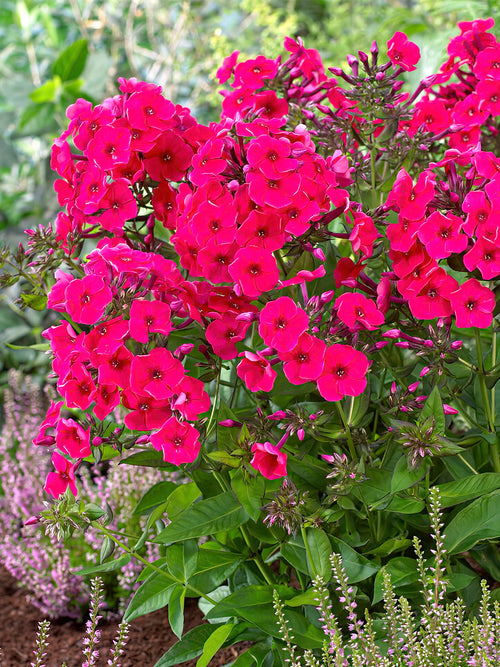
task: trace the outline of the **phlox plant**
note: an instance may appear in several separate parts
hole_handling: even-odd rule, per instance
[[[321,649],[324,640],[311,582],[318,574],[330,580],[329,553],[338,551],[361,607],[377,606],[382,599],[383,572],[390,572],[396,592],[418,596],[418,570],[408,535],[415,530],[426,544],[431,530],[425,509],[431,488],[438,487],[445,512],[448,592],[460,591],[471,608],[480,596],[476,568],[498,579],[500,467],[495,386],[498,379],[496,295],[500,270],[498,231],[500,45],[493,33],[493,18],[459,23],[459,34],[449,42],[447,61],[412,92],[404,92],[404,75],[418,66],[419,47],[397,31],[382,53],[375,42],[369,51],[347,56],[349,70],[324,68],[319,52],[287,37],[284,57],[240,60],[238,51],[227,57],[218,72],[222,98],[220,120],[201,126],[187,109],[165,99],[155,84],[119,78],[119,93],[95,106],[81,98],[67,109],[68,127],[54,142],[52,160],[61,212],[52,225],[31,230],[26,248],[17,253],[18,272],[4,278],[33,284],[32,298],[46,299],[58,319],[45,333],[59,399],[52,402],[33,444],[42,457],[50,452],[52,466],[43,487],[55,503],[39,517],[49,531],[62,523],[66,513],[101,532],[104,541],[96,571],[117,568],[131,555],[144,564],[140,587],[125,612],[126,621],[167,605],[171,628],[182,638],[184,597],[198,597],[210,624],[192,630],[157,663],[165,667],[202,653],[205,664],[218,647],[248,638],[258,646],[234,664],[280,664],[280,629],[272,610],[276,590],[295,641],[303,649]],[[144,531],[132,534],[115,531],[104,508],[86,507],[79,499],[81,461],[105,462],[120,452],[123,466],[151,467],[163,475],[182,469],[182,484],[163,478],[148,489],[134,511],[147,517]],[[161,549],[153,562],[138,551],[150,541]]]

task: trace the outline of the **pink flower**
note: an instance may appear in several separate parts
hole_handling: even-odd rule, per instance
[[[339,318],[352,330],[362,328],[373,330],[377,329],[385,320],[384,315],[377,308],[375,303],[360,293],[345,293],[336,299],[335,306]]]
[[[130,155],[130,151],[131,135],[129,130],[123,127],[113,127],[109,125],[105,125],[98,129],[87,148],[87,154],[88,158],[97,164],[102,170],[109,170],[120,164],[125,164],[129,161]]]
[[[471,278],[461,285],[456,291],[452,292],[450,296],[452,309],[455,311],[456,321],[456,326],[460,328],[468,328],[473,327],[486,328],[491,325],[493,318],[492,314],[495,307],[495,295],[490,289],[484,286],[475,278]]]
[[[160,333],[166,336],[170,333],[172,327],[171,322],[171,310],[168,304],[158,301],[147,301],[142,299],[138,299],[133,301],[130,311],[130,321],[129,325],[130,335],[137,341],[146,344],[149,342],[150,333]]]
[[[201,447],[199,439],[199,433],[192,425],[187,422],[181,422],[176,418],[172,416],[163,426],[160,430],[151,434],[150,439],[152,446],[158,451],[162,450],[164,460],[175,465],[193,462],[197,457]]]
[[[149,395],[158,400],[163,400],[168,398],[173,395],[175,386],[181,380],[184,375],[184,369],[180,361],[174,358],[172,354],[169,350],[160,347],[152,350],[147,355],[138,355],[132,360],[130,372],[130,386],[132,391],[140,395]]]
[[[188,376],[184,376],[174,389],[174,397],[171,401],[172,409],[176,410],[187,420],[193,421],[197,420],[199,416],[210,408],[211,403],[209,395],[204,389],[204,384],[201,380]]]
[[[90,425],[86,431],[79,423],[72,419],[63,419],[58,422],[56,430],[56,446],[63,452],[75,459],[79,459],[87,457],[91,455],[90,438]]]
[[[271,480],[280,478],[286,476],[287,472],[286,467],[287,457],[286,453],[282,452],[275,446],[268,442],[262,443],[253,443],[251,450],[254,455],[250,463],[258,471],[266,478]]]
[[[438,268],[432,271],[417,294],[409,297],[408,302],[411,311],[414,316],[419,319],[433,319],[439,317],[445,317],[451,315],[453,311],[450,301],[451,293],[457,289],[458,283],[453,277],[448,275],[443,268]]]
[[[461,253],[467,247],[468,241],[468,237],[462,232],[463,220],[457,216],[450,213],[444,215],[439,211],[434,211],[430,216],[421,223],[418,232],[418,236],[420,240],[424,245],[429,255],[435,259],[440,259],[448,257],[453,253]]]
[[[323,369],[326,346],[323,341],[307,333],[303,333],[299,338],[296,346],[288,352],[279,352],[279,356],[283,363],[283,370],[289,382],[295,385],[302,384],[317,379],[322,373]]]
[[[309,319],[306,312],[301,308],[289,297],[279,297],[278,299],[268,302],[261,311],[260,316],[259,333],[266,345],[270,346],[281,352],[287,352],[293,349],[297,344],[299,338],[307,329],[309,325]]]
[[[345,395],[358,396],[365,390],[367,382],[365,377],[369,367],[369,361],[364,354],[348,345],[334,344],[326,349],[323,372],[317,381],[318,390],[322,397],[329,401],[337,401],[342,399]]]
[[[277,374],[272,368],[268,360],[259,352],[253,353],[246,350],[238,355],[244,357],[237,367],[237,376],[244,381],[249,390],[253,392],[260,391],[264,391],[268,392],[272,390]]]
[[[45,491],[56,498],[62,495],[66,490],[68,486],[75,497],[77,494],[77,490],[75,482],[75,466],[58,452],[54,450],[52,457],[52,463],[57,471],[48,473],[44,487]]]
[[[404,33],[397,31],[387,43],[387,54],[394,67],[400,67],[406,71],[412,71],[416,69],[416,65],[420,59],[420,51],[418,47],[415,43],[409,41],[407,36]]]
[[[106,308],[110,303],[112,299],[112,293],[109,287],[100,276],[91,274],[83,277],[82,279],[74,279],[68,283],[64,292],[66,303],[67,312],[74,321],[81,324],[95,324],[103,315]]]
[[[254,298],[274,288],[279,279],[279,272],[276,261],[272,253],[265,249],[251,246],[243,248],[236,253],[234,261],[229,265],[229,273],[243,294],[248,297]]]

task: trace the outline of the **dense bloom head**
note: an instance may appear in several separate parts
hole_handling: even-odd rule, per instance
[[[286,453],[282,452],[275,446],[268,442],[262,443],[253,443],[251,450],[254,455],[250,463],[252,466],[268,479],[277,479],[286,476],[287,472],[286,466],[287,458]]]

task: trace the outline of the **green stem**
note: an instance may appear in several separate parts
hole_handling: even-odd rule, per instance
[[[477,470],[459,453],[457,455],[460,460],[476,475],[479,474]]]
[[[221,379],[221,370],[219,367],[219,371],[217,376],[215,396],[213,397],[212,407],[206,427],[205,434],[205,441],[207,440],[211,432],[214,419],[216,411],[218,407],[220,389]]]
[[[373,209],[377,207],[377,203],[376,180],[376,153],[375,148],[371,148],[370,154],[371,168],[371,193],[372,207]]]
[[[476,348],[478,359],[478,378],[488,426],[489,431],[492,433],[496,433],[495,425],[486,384],[486,376],[484,368],[481,344],[481,335],[478,329],[475,329],[475,334]],[[499,445],[496,439],[494,443],[490,443],[489,451],[495,472],[500,473],[500,458],[498,449]]]
[[[114,533],[98,523],[99,522],[93,522],[93,526],[110,539],[118,546],[137,560],[153,570],[161,574],[170,581],[184,586],[192,591],[197,596],[203,598],[212,604],[216,605],[216,601],[188,583],[181,580],[174,576],[152,563],[151,563],[129,547],[123,542],[115,537]]]
[[[353,461],[357,460],[356,452],[352,438],[352,435],[347,421],[340,401],[335,401],[335,405],[345,431],[349,449],[350,454]]]

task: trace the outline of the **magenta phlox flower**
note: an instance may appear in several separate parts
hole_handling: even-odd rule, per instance
[[[479,100],[479,109],[484,110],[493,116],[498,116],[500,113],[500,80],[487,79],[482,81],[481,81],[476,85],[476,89]]]
[[[304,193],[299,190],[294,196],[292,202],[287,206],[278,212],[283,222],[284,231],[297,237],[300,236],[310,229],[311,222],[320,212],[320,207],[318,202],[311,199]]]
[[[453,313],[453,309],[450,301],[452,292],[458,288],[458,282],[443,269],[439,267],[432,271],[425,281],[424,285],[416,295],[410,296],[408,303],[411,311],[415,318],[426,320],[441,317],[447,317]]]
[[[136,200],[126,181],[122,179],[113,182],[108,188],[105,194],[100,201],[100,209],[104,209],[99,215],[98,219],[103,228],[107,230],[118,234],[123,232],[123,223],[128,220],[133,219],[137,214],[138,209]]]
[[[193,462],[197,457],[201,447],[199,439],[199,433],[192,425],[187,422],[180,422],[176,417],[172,416],[163,426],[160,430],[152,433],[150,439],[152,446],[158,451],[162,451],[164,460],[175,465]]]
[[[84,343],[84,347],[88,352],[93,363],[96,364],[98,359],[97,355],[104,354],[110,355],[117,350],[122,344],[129,332],[129,322],[122,317],[118,316],[97,325],[85,336]]]
[[[243,340],[249,327],[249,323],[235,319],[235,315],[228,312],[213,320],[208,326],[206,330],[206,336],[207,340],[212,346],[214,353],[222,359],[227,360],[236,358],[238,354],[235,343]]]
[[[326,344],[321,340],[307,333],[302,333],[299,338],[295,347],[289,351],[279,353],[279,357],[283,362],[283,370],[288,380],[291,384],[298,385],[315,380],[323,373],[324,359],[326,348]]]
[[[135,356],[131,363],[130,380],[130,387],[132,391],[140,395],[150,395],[159,400],[164,400],[172,396],[174,392],[174,388],[184,375],[184,369],[181,362],[173,357],[172,353],[167,349],[159,347],[152,350],[147,354]]]
[[[85,215],[95,213],[100,207],[100,203],[102,199],[107,192],[109,187],[106,181],[106,173],[96,165],[90,164],[88,168],[82,176],[78,184],[75,202],[76,205]]]
[[[122,278],[124,274],[135,275],[144,277],[149,273],[151,260],[148,253],[130,248],[118,238],[114,245],[108,244],[88,254],[86,268],[95,255],[96,260],[99,258],[103,260],[113,269],[114,278]]]
[[[405,252],[401,252],[389,249],[389,257],[392,261],[392,268],[398,277],[410,276],[419,267],[431,263],[433,267],[437,266],[437,262],[430,257],[426,251],[424,246],[417,238],[409,249]]]
[[[410,41],[404,33],[397,31],[387,43],[387,54],[394,67],[400,67],[406,71],[414,71],[420,59],[420,52],[419,48],[415,43]]]
[[[272,210],[261,211],[255,210],[250,213],[248,217],[240,226],[236,232],[236,242],[241,246],[256,246],[264,248],[271,252],[282,248],[285,242],[285,234],[280,216]]]
[[[100,169],[109,170],[120,164],[125,164],[129,161],[130,155],[130,151],[131,135],[129,130],[123,127],[114,127],[109,125],[105,125],[98,129],[93,138],[89,143],[86,151],[88,158],[96,164]]]
[[[276,74],[278,66],[277,61],[269,59],[260,54],[257,58],[238,63],[235,68],[234,73],[234,80],[233,87],[243,87],[254,90],[262,87],[265,80],[273,78]]]
[[[130,379],[131,365],[134,355],[122,344],[116,351],[109,355],[100,355],[98,370],[98,384],[114,384],[125,389],[130,386]]]
[[[77,422],[70,418],[66,419],[62,418],[58,422],[55,435],[57,449],[75,459],[79,459],[87,457],[91,455],[90,438],[90,425],[86,430]]]
[[[178,209],[176,201],[177,193],[175,189],[166,181],[162,181],[154,190],[151,202],[154,210],[155,217],[162,222],[164,227],[171,230],[176,230],[177,222]]]
[[[215,138],[205,143],[192,158],[191,163],[192,169],[189,174],[189,180],[195,185],[199,187],[204,187],[214,176],[218,176],[224,172],[228,165],[227,159],[223,157],[224,151],[224,141],[220,138]]]
[[[270,178],[266,176],[259,170],[250,170],[245,177],[249,186],[249,194],[252,200],[258,205],[262,207],[269,206],[276,209],[280,209],[289,206],[293,201],[294,196],[297,194],[301,185],[301,176],[297,173],[293,172],[289,172]]]
[[[435,99],[423,98],[416,103],[413,118],[410,125],[411,129],[410,134],[413,135],[420,128],[427,132],[436,134],[448,128],[451,123],[451,118],[450,113],[443,101],[439,99]]]
[[[422,222],[418,231],[418,236],[420,240],[424,245],[427,252],[430,256],[436,260],[449,257],[452,253],[460,253],[465,250],[468,244],[468,236],[461,231],[464,223],[461,218],[451,213],[444,214],[439,211],[434,211],[431,215]]]
[[[365,354],[349,345],[335,344],[328,347],[325,352],[323,373],[317,380],[318,392],[328,401],[339,401],[346,395],[351,396],[358,396],[365,390],[367,383],[366,376],[369,366],[369,362]]]
[[[280,352],[287,352],[293,349],[297,345],[299,338],[307,329],[309,325],[309,318],[306,312],[301,308],[289,297],[279,297],[278,299],[268,302],[261,311],[259,321],[259,333],[266,345],[272,347]]]
[[[355,293],[347,292],[338,297],[335,302],[338,317],[352,330],[360,329],[375,330],[385,321],[384,315],[377,309],[376,304],[361,293]]]
[[[401,169],[396,179],[386,202],[386,207],[393,207],[400,211],[401,215],[409,220],[420,220],[424,216],[427,206],[434,197],[435,193],[435,189],[434,185],[435,181],[434,175],[428,171],[422,172],[419,176],[416,184],[413,186],[413,181],[409,174],[403,169]]]
[[[40,425],[38,434],[32,441],[35,446],[51,446],[55,441],[54,436],[47,433],[47,432],[55,428],[60,417],[61,408],[64,404],[64,401],[60,401],[56,402],[52,401],[51,402],[44,419]]]
[[[403,253],[407,253],[414,244],[419,230],[422,223],[422,219],[416,220],[408,220],[400,214],[397,222],[389,224],[386,229],[386,235],[390,242],[390,246],[391,250]]]
[[[490,280],[500,275],[500,248],[496,242],[484,237],[480,237],[469,252],[464,255],[463,260],[464,264],[468,270],[472,272],[477,268],[480,272],[483,279]]]
[[[136,128],[140,130],[145,130],[152,128],[163,130],[169,127],[171,120],[175,113],[175,107],[172,102],[164,98],[161,92],[161,88],[157,87],[157,90],[144,90],[135,92],[126,100],[124,109],[127,118],[132,128]]]
[[[289,111],[289,106],[286,100],[278,97],[275,91],[271,90],[267,90],[253,96],[253,103],[252,112],[261,119],[268,121],[274,119],[282,119],[282,125],[286,122],[286,117]]]
[[[338,261],[334,273],[335,286],[337,289],[344,286],[356,289],[358,277],[364,267],[364,260],[359,260],[356,264],[350,257],[341,257]]]
[[[299,164],[298,160],[291,157],[291,148],[290,141],[286,139],[275,139],[269,136],[264,135],[252,141],[247,150],[247,159],[250,166],[255,169],[261,172],[266,179],[280,179],[282,175],[296,170]]]
[[[481,129],[479,125],[471,126],[453,133],[450,135],[449,142],[450,148],[458,150],[459,152],[467,154],[470,150],[474,150],[480,147]]]
[[[232,198],[228,200],[222,199],[215,204],[209,202],[205,202],[200,205],[197,212],[191,217],[190,226],[196,239],[201,245],[205,245],[211,239],[216,238],[217,243],[227,243],[234,241],[236,229],[236,210],[232,203]]]
[[[363,258],[368,258],[372,256],[373,252],[373,245],[376,239],[381,235],[376,228],[372,218],[362,213],[356,213],[354,216],[354,224],[353,229],[349,237],[354,252],[357,253],[361,251]]]
[[[161,301],[156,300],[152,301],[148,301],[143,299],[137,299],[132,304],[130,311],[129,331],[132,338],[141,343],[147,344],[151,333],[159,333],[163,335],[168,336],[172,328],[171,319],[171,309],[169,305]]]
[[[275,446],[268,442],[261,443],[257,442],[252,445],[251,451],[254,455],[249,464],[266,478],[272,480],[287,476],[287,455]]]
[[[252,246],[248,246],[238,250],[233,261],[229,267],[229,273],[240,293],[251,298],[260,296],[260,295],[273,289],[276,285],[279,279],[279,272],[276,261],[272,253],[266,249]]]
[[[44,487],[46,492],[56,498],[62,495],[68,487],[75,497],[77,494],[77,490],[75,482],[75,466],[68,460],[58,452],[54,451],[52,455],[52,463],[57,471],[48,473]]]
[[[216,78],[220,84],[222,84],[229,80],[232,76],[240,51],[232,51],[232,54],[224,59],[221,67],[217,70],[216,74]]]
[[[72,135],[75,146],[85,152],[89,144],[94,138],[97,132],[103,127],[107,127],[113,122],[115,118],[111,110],[102,105],[97,105],[92,109],[91,103],[80,98],[72,105],[68,109],[66,114],[70,121],[68,128]]]
[[[474,278],[470,278],[455,291],[451,293],[450,297],[452,307],[455,313],[456,321],[456,326],[460,328],[468,328],[472,327],[483,328],[487,328],[492,324],[493,318],[493,311],[495,307],[495,296],[494,292]]]
[[[58,268],[55,272],[56,281],[52,287],[48,295],[47,306],[51,309],[60,312],[64,312],[66,308],[66,302],[65,291],[67,286],[75,279],[73,275]]]
[[[239,247],[234,241],[234,234],[226,232],[213,237],[207,241],[205,246],[198,252],[197,259],[205,278],[215,284],[226,282],[231,282],[230,266],[234,260]]]
[[[243,381],[250,391],[255,392],[260,391],[264,391],[268,392],[272,390],[277,374],[273,369],[269,361],[259,351],[255,352],[246,351],[239,354],[243,358],[237,366],[237,375]]]
[[[73,363],[70,367],[69,373],[63,380],[58,382],[58,390],[65,399],[69,408],[79,408],[85,411],[93,401],[96,388],[95,384],[87,368],[81,363]]]
[[[193,149],[175,132],[167,130],[161,133],[152,150],[147,153],[144,158],[144,164],[147,172],[154,180],[158,181],[167,180],[178,181],[183,179],[190,164],[193,156]]]
[[[292,278],[282,281],[280,281],[280,287],[287,287],[293,285],[297,285],[301,284],[305,282],[309,282],[323,277],[326,275],[326,270],[323,264],[311,271],[307,270],[302,270],[298,271],[297,275]]]
[[[453,122],[459,125],[463,125],[467,128],[476,125],[481,125],[485,122],[489,115],[488,110],[483,107],[480,109],[480,96],[476,91],[467,96],[453,107],[452,114],[452,118]]]
[[[200,380],[186,375],[181,380],[174,388],[174,396],[171,400],[171,405],[172,409],[178,411],[184,419],[191,421],[196,421],[200,415],[209,410],[211,403],[209,395],[204,389],[204,383]]]
[[[473,71],[477,78],[481,80],[487,79],[500,80],[500,44],[496,44],[485,48],[478,53],[473,67]]]
[[[253,89],[246,87],[244,88],[240,87],[231,92],[222,91],[223,97],[221,118],[227,118],[237,120],[245,116],[246,112],[253,106],[254,94]]]
[[[64,295],[65,295],[66,307],[68,313],[75,322],[82,324],[95,324],[98,320],[102,318],[107,307],[112,302],[112,293],[109,287],[100,276],[94,275],[87,275],[80,279],[74,279],[67,284]]]
[[[106,384],[102,383],[97,386],[96,394],[95,392],[94,397],[95,404],[93,411],[97,418],[102,421],[120,404],[120,393],[116,384]]]
[[[140,395],[135,393],[129,389],[125,389],[122,394],[122,400],[124,407],[132,411],[125,416],[124,421],[125,425],[132,430],[141,431],[148,431],[161,428],[173,414],[170,405],[170,399],[158,400],[151,396]]]

